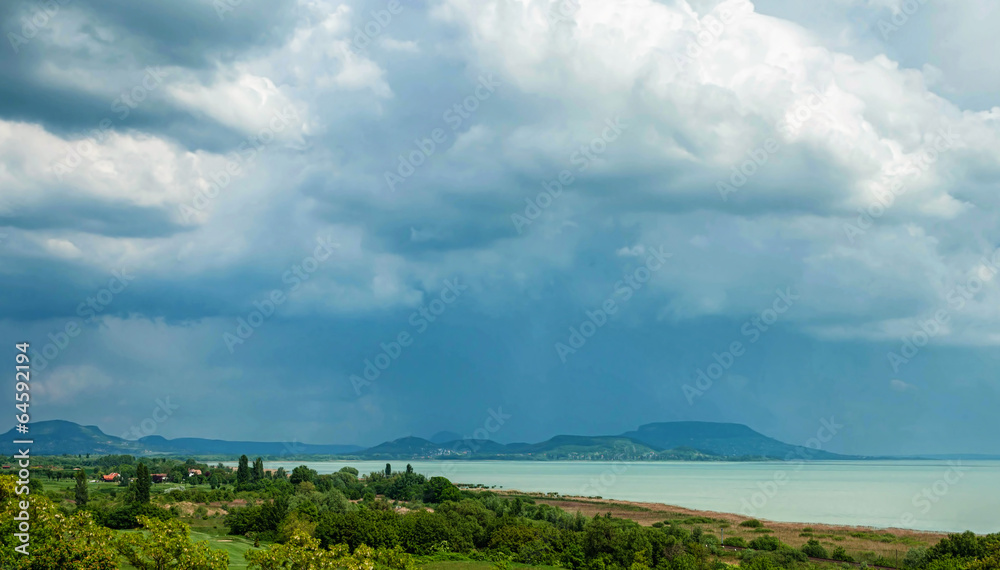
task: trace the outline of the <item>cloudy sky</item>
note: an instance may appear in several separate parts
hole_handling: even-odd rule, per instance
[[[790,0],[431,0],[427,1],[217,0],[53,2],[46,14],[37,3],[18,0],[0,6],[0,340],[30,341],[34,357],[32,420],[67,419],[120,435],[139,425],[141,435],[365,444],[446,430],[468,435],[490,426],[497,441],[537,441],[560,433],[609,434],[660,420],[736,421],[791,443],[804,443],[830,418],[842,426],[826,449],[848,453],[1000,452],[1000,350],[1000,224],[1000,61],[995,57],[1000,7],[987,0],[830,0],[819,5]]]

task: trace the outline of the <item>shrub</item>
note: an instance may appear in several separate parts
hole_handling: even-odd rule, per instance
[[[802,552],[806,554],[807,556],[817,558],[829,558],[829,554],[825,548],[815,539],[810,539],[806,544],[801,547]]]
[[[749,543],[749,547],[755,550],[775,551],[779,549],[782,544],[778,538],[771,536],[761,536],[754,539]]]
[[[808,558],[806,554],[787,545],[781,545],[776,552],[778,561],[782,567],[792,567],[794,562],[807,562]]]
[[[665,525],[664,524],[663,522],[656,522],[652,524],[652,527],[657,528],[661,528]]]
[[[170,519],[174,516],[169,510],[147,503],[130,503],[110,511],[98,512],[98,522],[103,526],[117,530],[138,528],[140,524],[138,517],[143,516],[165,521]]]
[[[921,568],[927,565],[929,561],[927,548],[923,547],[910,548],[903,560],[903,568]]]
[[[739,568],[742,570],[780,570],[781,566],[777,562],[771,553],[747,551],[741,556],[741,560]]]
[[[743,527],[754,528],[758,528],[763,527],[763,523],[756,519],[750,519],[745,521],[741,522],[739,526]]]
[[[747,547],[746,541],[741,537],[731,537],[724,539],[723,544],[726,546],[740,547],[743,548]]]
[[[854,562],[854,558],[846,553],[845,549],[841,546],[837,546],[832,552],[830,556],[832,559],[845,562]]]

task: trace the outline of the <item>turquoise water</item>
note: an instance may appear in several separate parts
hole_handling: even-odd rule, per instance
[[[393,470],[402,470],[409,462],[418,472],[429,476],[442,475],[457,483],[476,483],[526,491],[552,492],[675,505],[694,509],[738,513],[777,521],[903,528],[944,531],[1000,532],[1000,461],[850,461],[795,463],[769,462],[554,462],[504,461],[392,461]],[[265,467],[290,469],[303,463],[322,474],[335,472],[344,466],[353,466],[363,473],[384,470],[385,461],[336,461],[328,462],[268,462]]]

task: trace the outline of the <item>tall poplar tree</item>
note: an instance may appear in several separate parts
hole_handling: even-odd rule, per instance
[[[137,503],[150,503],[151,478],[149,470],[145,463],[139,463],[136,468],[136,473],[134,485],[134,498]]]
[[[255,482],[259,482],[263,480],[265,476],[263,462],[262,458],[259,457],[254,461],[252,473],[251,480]]]
[[[75,500],[77,507],[82,507],[86,505],[88,501],[88,492],[86,474],[85,470],[82,467],[75,475],[76,482],[75,493]]]
[[[246,455],[240,455],[237,473],[237,491],[246,490],[251,476],[248,463],[248,459]]]

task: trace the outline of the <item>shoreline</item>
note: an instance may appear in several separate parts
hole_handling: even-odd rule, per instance
[[[766,528],[774,530],[778,535],[790,532],[800,533],[803,528],[813,529],[814,534],[845,534],[860,533],[889,534],[899,537],[908,537],[924,542],[936,542],[951,533],[947,531],[936,531],[886,527],[835,524],[812,522],[784,522],[734,513],[695,509],[663,503],[631,501],[570,495],[558,495],[539,492],[527,492],[514,489],[483,489],[469,488],[474,491],[491,491],[501,495],[529,497],[537,502],[559,507],[569,512],[579,511],[586,516],[611,512],[613,516],[633,520],[644,526],[651,526],[655,522],[660,522],[672,515],[680,515],[684,517],[703,517],[730,526],[725,530],[728,537],[730,529],[744,529],[738,525],[747,520],[759,520]],[[738,532],[735,534],[756,534],[752,528],[747,528],[745,533]]]

